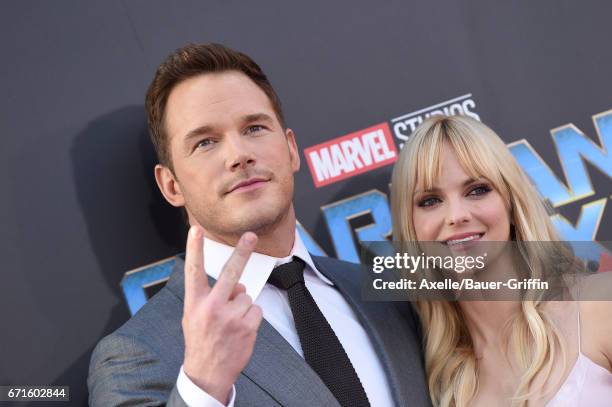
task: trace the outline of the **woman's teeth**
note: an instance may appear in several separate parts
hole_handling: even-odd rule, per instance
[[[458,244],[461,243],[478,239],[484,235],[482,234],[478,234],[470,236],[460,239],[453,240],[449,240],[445,243],[448,245]]]

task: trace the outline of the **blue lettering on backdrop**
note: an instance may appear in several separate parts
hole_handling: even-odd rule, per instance
[[[543,197],[548,199],[553,206],[557,207],[572,202],[575,198],[572,194],[566,187],[556,176],[546,163],[526,140],[522,140],[509,144],[509,149],[519,164],[525,171],[532,180],[537,189]]]
[[[593,241],[597,233],[604,211],[608,198],[604,198],[583,205],[575,227],[564,217],[558,214],[551,217],[553,224],[563,239],[570,242],[589,241]],[[592,244],[576,244],[572,245],[577,256],[587,260],[598,261],[601,255],[603,248],[595,242]]]
[[[612,110],[593,116],[594,125],[599,139],[600,147],[572,124],[566,125],[550,131],[566,178],[567,184],[560,180],[526,140],[521,140],[507,145],[521,166],[532,180],[542,197],[549,200],[554,207],[565,205],[593,195],[595,192],[583,161],[589,162],[607,176],[612,177]],[[371,190],[321,207],[338,259],[359,263],[358,251],[350,221],[370,213],[373,223],[354,229],[357,241],[380,241],[389,237],[392,230],[390,211],[387,196],[378,190]],[[169,259],[126,273],[121,284],[131,313],[134,314],[146,301],[145,288],[164,281],[170,275],[175,259]],[[571,241],[593,241],[597,233],[608,198],[603,198],[583,205],[576,225],[572,225],[566,218],[557,214],[550,218],[564,240]],[[326,256],[323,250],[298,221],[297,229],[307,249],[315,255]],[[602,247],[596,244],[575,246],[578,255],[584,259],[598,260],[601,253]]]
[[[350,220],[370,213],[374,221],[370,224],[354,230],[358,241],[376,241],[385,240],[391,233],[392,229],[389,205],[385,194],[377,190],[372,190],[322,207],[322,211],[328,227],[338,258],[355,263],[359,263],[359,255],[353,238]]]
[[[603,132],[600,135],[602,148],[599,147],[581,132],[574,125],[569,125],[553,130],[552,132],[558,151],[560,161],[572,190],[577,199],[592,196],[595,192],[590,179],[587,173],[584,161],[588,161],[608,176],[612,178],[612,154],[607,153],[612,151],[612,126],[609,125],[612,120],[612,112],[606,118],[602,118],[600,122],[596,121],[596,130],[600,124],[607,122],[607,134]]]
[[[549,200],[555,208],[590,196],[595,193],[585,167],[584,160],[588,161],[608,176],[612,177],[612,118],[612,110],[594,116],[593,121],[601,146],[599,147],[572,124],[564,126],[551,130],[553,144],[556,148],[568,185],[567,187],[552,171],[526,140],[520,140],[509,145],[510,150],[521,166],[530,177],[543,197]]]
[[[124,295],[131,314],[135,314],[147,301],[145,289],[150,286],[166,281],[170,275],[177,259],[173,257],[128,272],[125,274],[121,284]]]

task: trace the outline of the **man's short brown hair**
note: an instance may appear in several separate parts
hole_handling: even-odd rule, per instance
[[[151,139],[155,147],[160,164],[173,169],[169,148],[168,137],[164,122],[166,105],[170,93],[175,86],[187,79],[202,74],[229,71],[236,71],[241,72],[251,79],[268,97],[282,127],[285,127],[284,119],[279,98],[259,65],[246,55],[219,44],[209,43],[211,44],[189,44],[177,50],[166,58],[157,70],[154,78],[148,89],[145,101],[146,110]]]

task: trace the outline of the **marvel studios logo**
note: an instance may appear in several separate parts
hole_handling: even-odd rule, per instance
[[[391,164],[397,160],[398,151],[392,136],[399,140],[399,149],[410,135],[424,120],[433,115],[465,115],[480,120],[479,116],[475,112],[476,104],[471,94],[466,94],[392,119],[389,122],[385,122],[306,148],[304,152],[314,183],[317,188],[342,180]]]
[[[392,128],[394,136],[400,141],[399,146],[401,150],[403,144],[420,124],[426,119],[434,115],[463,115],[468,116],[480,121],[480,118],[475,111],[476,105],[471,93],[445,101],[393,119],[391,119]]]

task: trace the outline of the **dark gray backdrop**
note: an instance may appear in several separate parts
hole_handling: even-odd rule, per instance
[[[54,384],[71,386],[72,405],[85,405],[87,396],[85,381],[90,353],[96,342],[130,317],[118,285],[125,271],[182,252],[184,239],[179,215],[161,200],[151,175],[154,158],[146,133],[143,106],[144,93],[156,67],[168,53],[187,42],[221,42],[251,55],[267,72],[283,101],[288,124],[294,129],[303,148],[469,92],[475,96],[479,116],[508,142],[526,138],[559,176],[562,172],[549,136],[550,129],[571,122],[593,138],[592,115],[612,108],[611,2],[601,1],[375,1],[242,2],[234,1],[59,1],[4,1],[0,15],[2,62],[0,66],[0,109],[2,196],[0,203],[2,282],[0,290],[1,329],[0,384]],[[320,206],[370,188],[384,189],[392,167],[381,168],[349,181],[315,189],[305,162],[297,178],[296,207],[299,219],[329,254],[334,255],[329,235],[321,219]],[[610,179],[599,170],[588,168],[597,193],[586,201],[610,196]],[[612,240],[608,207],[596,239]],[[558,208],[574,222],[583,201]]]

